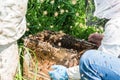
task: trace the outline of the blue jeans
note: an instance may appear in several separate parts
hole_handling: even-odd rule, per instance
[[[81,80],[120,80],[120,59],[116,57],[115,57],[112,55],[103,53],[103,52],[96,50],[89,50],[85,52],[82,56],[80,60],[80,64],[79,66],[80,68]]]

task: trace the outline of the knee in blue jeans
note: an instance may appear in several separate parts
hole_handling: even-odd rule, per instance
[[[95,50],[89,50],[85,52],[80,59],[79,67],[80,69],[80,73],[82,77],[82,73],[83,74],[89,70],[90,70],[90,67],[89,67],[91,64],[91,62],[94,62],[94,58],[96,55],[95,54],[99,51]],[[95,55],[95,56],[94,57],[94,55]],[[84,77],[85,77],[85,76],[84,75]]]
[[[80,66],[80,70],[81,68],[84,69],[83,67],[85,67],[89,65],[91,65],[91,63],[95,62],[95,58],[97,58],[99,53],[101,53],[97,50],[89,50],[85,52],[80,59],[79,65],[80,63],[79,68]]]

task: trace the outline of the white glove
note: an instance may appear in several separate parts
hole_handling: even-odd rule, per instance
[[[75,66],[73,67],[67,68],[67,73],[69,77],[69,80],[80,80],[80,75],[79,66]]]

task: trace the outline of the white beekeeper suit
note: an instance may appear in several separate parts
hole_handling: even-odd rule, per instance
[[[26,22],[25,17],[27,6],[27,0],[0,0],[0,80],[13,80],[13,78],[15,74],[19,59],[17,43],[17,40],[25,33],[26,27]]]
[[[94,16],[98,17],[99,18],[105,18],[110,20],[106,23],[105,28],[104,36],[100,46],[98,49],[99,50],[107,54],[108,54],[112,55],[116,57],[120,57],[120,32],[119,34],[120,30],[120,0],[94,0],[95,5],[95,9]],[[78,66],[75,67],[67,70],[68,76],[74,80],[76,79],[80,79],[80,75],[79,68]]]
[[[102,43],[98,50],[103,51],[103,52],[108,54],[112,54],[117,57],[120,55],[120,33],[119,35],[120,27],[120,0],[103,0],[105,1],[99,0],[95,0],[95,4],[96,8],[94,15],[98,17],[98,18],[102,18],[111,19],[106,23],[105,28],[104,37],[102,41]]]

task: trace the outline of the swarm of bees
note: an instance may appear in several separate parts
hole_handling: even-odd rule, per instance
[[[91,43],[84,40],[77,39],[72,36],[69,35],[62,32],[57,32],[45,30],[35,35],[30,35],[26,38],[24,39],[24,43],[25,47],[29,48],[30,49],[29,60],[27,56],[26,51],[23,53],[25,53],[24,68],[24,76],[32,80],[35,76],[35,74],[37,74],[36,76],[37,80],[50,80],[48,73],[51,69],[51,66],[55,64],[62,65],[67,66],[65,67],[70,67],[75,66],[79,64],[79,60],[81,56],[86,50],[93,49],[97,49],[97,47],[96,45]],[[37,64],[37,68],[36,66]],[[37,73],[36,71],[37,69]]]

